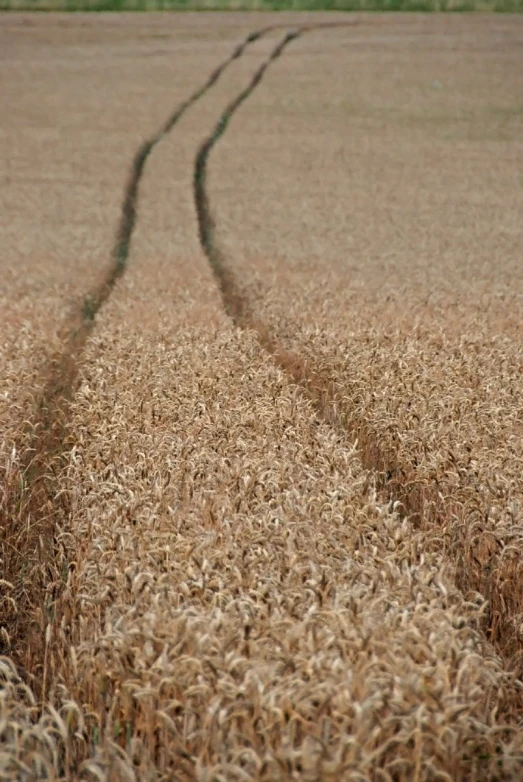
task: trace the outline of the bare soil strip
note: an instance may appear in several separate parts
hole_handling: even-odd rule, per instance
[[[194,176],[194,195],[198,217],[200,242],[218,281],[226,312],[237,326],[256,331],[261,345],[272,355],[278,366],[286,371],[312,402],[322,421],[345,432],[349,428],[351,436],[357,440],[360,457],[365,468],[375,474],[380,494],[393,504],[402,518],[408,517],[418,528],[429,529],[453,515],[452,498],[443,498],[438,486],[420,485],[412,468],[402,463],[394,451],[384,447],[363,416],[347,424],[348,417],[341,408],[334,383],[311,361],[285,348],[269,325],[260,318],[215,240],[215,228],[206,181],[208,158],[214,146],[225,132],[232,117],[261,82],[266,71],[292,41],[304,33],[317,29],[312,25],[288,33],[254,75],[250,83],[224,111],[210,136],[202,143],[195,161]],[[507,669],[514,671],[520,679],[523,674],[523,645],[514,630],[517,616],[523,613],[523,598],[513,599],[518,587],[513,578],[499,579],[496,567],[491,567],[487,581],[474,565],[473,560],[477,553],[463,538],[452,552],[454,558],[465,563],[456,575],[457,584],[463,591],[472,590],[480,593],[487,602],[483,630],[505,662]]]
[[[0,508],[0,532],[3,549],[10,553],[6,556],[3,577],[11,587],[10,594],[18,606],[13,620],[2,615],[10,608],[6,602],[2,603],[0,623],[9,629],[9,643],[17,650],[13,656],[22,669],[29,671],[33,666],[30,662],[45,656],[46,643],[42,629],[52,617],[54,603],[69,566],[57,531],[70,512],[67,495],[61,491],[58,479],[59,469],[71,447],[67,440],[67,422],[71,403],[86,342],[94,327],[96,314],[109,298],[117,282],[126,271],[133,232],[136,224],[139,189],[147,160],[156,146],[190,108],[216,84],[222,74],[232,62],[242,56],[246,48],[272,29],[266,28],[251,33],[234,49],[233,53],[212,72],[207,81],[176,109],[156,134],[141,144],[134,158],[122,205],[120,222],[113,251],[113,262],[104,278],[71,313],[64,331],[64,349],[52,359],[45,371],[46,380],[43,394],[36,404],[36,416],[22,436],[29,447],[20,446],[19,451],[27,454],[22,466],[23,481],[6,486]],[[7,653],[4,639],[0,638],[0,654]],[[40,688],[45,692],[45,680]],[[13,536],[13,528],[19,531]]]

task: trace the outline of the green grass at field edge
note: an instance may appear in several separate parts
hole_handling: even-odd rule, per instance
[[[523,0],[37,0],[0,0],[0,11],[50,11],[81,12],[166,11],[336,11],[353,12],[357,11],[378,12],[499,12],[519,13],[523,11]]]

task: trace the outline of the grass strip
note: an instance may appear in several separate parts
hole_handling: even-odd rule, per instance
[[[494,12],[519,13],[523,11],[523,0],[0,0],[0,10],[23,11],[103,12],[190,11],[260,11],[267,12],[292,11],[386,12]]]

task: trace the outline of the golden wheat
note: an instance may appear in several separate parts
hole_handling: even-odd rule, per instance
[[[523,200],[516,164],[521,154],[522,119],[514,68],[521,42],[520,32],[498,19],[479,28],[444,18],[439,21],[422,20],[380,43],[381,56],[374,62],[356,31],[329,31],[329,42],[337,41],[338,76],[332,77],[326,32],[300,40],[246,105],[212,156],[209,190],[220,244],[253,311],[253,323],[262,321],[285,350],[298,357],[327,392],[339,426],[358,436],[364,462],[382,472],[385,493],[400,501],[411,518],[426,528],[436,524],[464,592],[479,590],[490,604],[486,624],[491,639],[521,673],[523,606],[519,586],[522,575],[522,352],[523,278],[520,260],[523,243],[520,216]],[[426,50],[419,51],[420,34],[425,34]],[[278,144],[274,144],[274,122],[278,122]],[[373,36],[368,35],[368,51],[373,51]],[[305,65],[314,56],[314,73]]]
[[[508,243],[499,250],[497,268],[482,260],[482,281],[474,280],[465,258],[436,251],[444,237],[435,227],[417,264],[372,216],[382,205],[390,170],[431,145],[433,122],[389,148],[383,142],[397,118],[363,114],[353,137],[350,116],[333,118],[326,109],[347,92],[347,75],[363,64],[371,75],[359,90],[378,90],[378,48],[403,98],[414,90],[399,64],[423,67],[417,50],[423,40],[427,73],[440,72],[450,57],[468,73],[470,36],[484,48],[494,42],[493,64],[510,57],[495,48],[513,33],[507,22],[475,22],[474,37],[460,21],[400,21],[390,30],[311,33],[273,67],[212,154],[209,189],[220,246],[251,306],[238,329],[227,316],[218,284],[200,247],[192,194],[193,163],[200,143],[273,48],[274,34],[254,43],[152,154],[140,186],[139,215],[127,270],[98,314],[78,362],[74,397],[68,409],[61,457],[46,453],[53,490],[53,558],[43,575],[44,599],[33,615],[22,667],[0,657],[0,772],[7,778],[150,780],[432,780],[518,780],[523,770],[523,730],[514,708],[523,687],[507,666],[515,645],[506,653],[491,620],[501,588],[501,564],[512,550],[519,559],[518,395],[518,271]],[[189,40],[206,76],[216,64],[218,48],[247,34],[230,16],[220,33],[193,19],[173,63],[189,74]],[[479,200],[489,177],[476,169],[473,143],[455,151]],[[494,535],[506,545],[484,584],[472,569]],[[346,242],[353,190],[367,219],[348,263]],[[410,171],[392,207],[414,223],[411,194],[423,188]],[[457,166],[449,148],[443,144],[449,162],[441,165],[438,210],[450,219],[443,195]],[[497,302],[503,275],[512,282],[510,324]],[[509,190],[503,223],[514,232],[516,194]],[[15,366],[10,383],[34,389],[33,375]],[[359,170],[360,189],[347,179],[339,159]],[[499,157],[500,200],[511,176]],[[30,524],[35,505],[21,502],[20,522]],[[281,368],[262,344],[270,330]],[[491,257],[483,236],[468,252]],[[479,517],[487,503],[492,513],[472,527],[472,503]],[[419,501],[405,515],[408,485]],[[433,508],[433,478],[437,479],[442,503]],[[18,609],[3,586],[4,611]],[[380,149],[380,174],[370,163]],[[307,385],[313,401],[288,375]]]

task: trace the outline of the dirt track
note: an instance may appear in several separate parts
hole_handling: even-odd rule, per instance
[[[72,209],[46,264],[34,249],[11,274],[5,300],[8,340],[2,358],[9,369],[5,421],[6,456],[14,441],[18,455],[6,470],[3,561],[11,582],[4,601],[6,646],[45,703],[55,704],[65,722],[65,758],[55,761],[42,741],[37,750],[59,776],[77,773],[84,761],[111,778],[166,774],[172,778],[339,779],[395,768],[400,778],[518,779],[523,759],[517,713],[521,692],[510,671],[519,671],[521,648],[517,586],[521,561],[520,478],[521,296],[521,186],[513,165],[520,152],[516,73],[518,29],[510,19],[357,18],[353,27],[309,31],[287,40],[285,25],[310,27],[311,17],[274,17],[278,27],[238,48],[252,28],[252,16],[180,17],[112,18],[101,31],[91,17],[8,17],[13,103],[27,75],[29,43],[40,84],[14,112],[2,135],[8,150],[19,144],[20,154],[6,156],[7,203],[15,216],[5,266],[14,269],[26,223],[35,232],[34,216],[19,214],[26,187],[40,200]],[[32,532],[21,539],[38,577],[26,582],[12,553],[13,521]],[[84,167],[92,178],[89,194],[79,186],[79,148],[70,145],[84,134],[100,167]],[[65,252],[68,235],[98,237],[97,254]],[[35,714],[15,697],[8,704],[25,734]],[[45,68],[64,68],[58,95],[45,88]],[[47,147],[50,98],[63,129]],[[28,759],[30,732],[6,758]],[[92,208],[93,218],[74,203],[75,188]],[[39,105],[38,136],[24,127]],[[46,733],[56,718],[44,711],[37,728]],[[78,114],[62,108],[82,89]],[[20,351],[20,320],[31,335]],[[40,454],[29,470],[26,447]],[[21,498],[16,469],[27,475]],[[58,159],[68,172],[54,181]],[[42,228],[50,230],[49,214],[41,210]],[[44,178],[41,149],[50,157]],[[493,167],[477,166],[490,153]],[[20,416],[12,418],[14,391]],[[456,195],[465,205],[456,217]],[[488,214],[488,232],[477,220]]]

